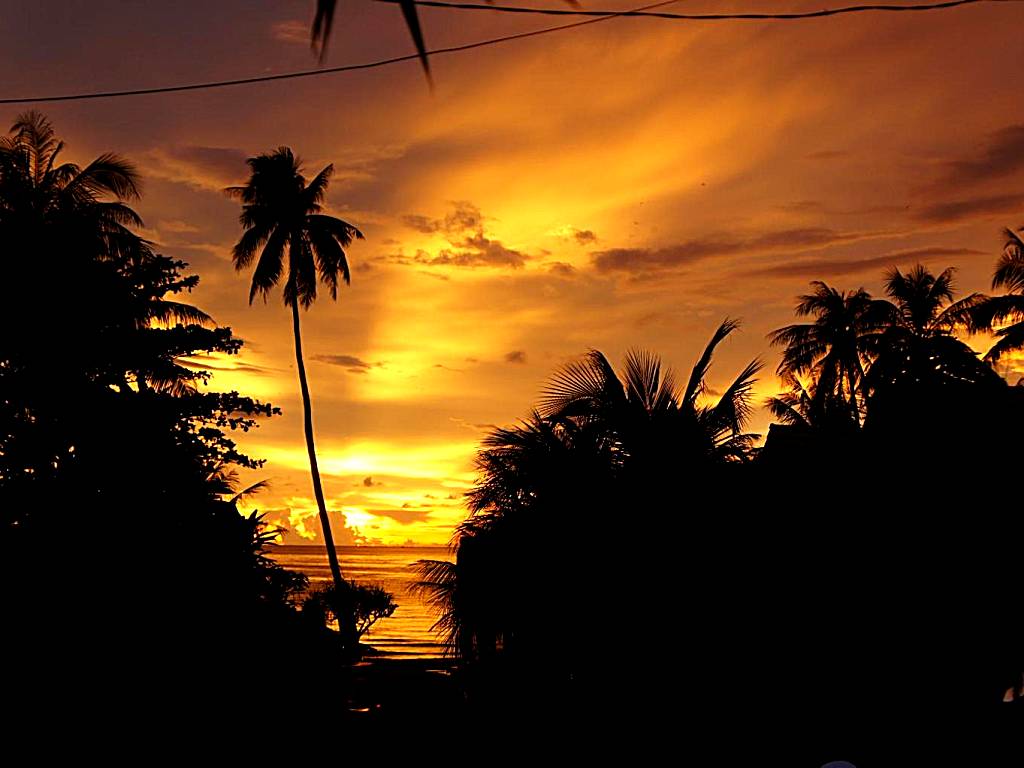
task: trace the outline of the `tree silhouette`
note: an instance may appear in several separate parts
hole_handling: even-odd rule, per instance
[[[999,339],[986,354],[985,359],[994,363],[1011,351],[1024,349],[1024,242],[1018,234],[1008,229],[1004,231],[1007,239],[1002,254],[997,262],[992,281],[992,288],[1004,288],[1008,292],[1001,296],[985,297],[971,312],[971,326],[973,330],[993,332]]]
[[[259,514],[239,515],[233,468],[256,468],[262,463],[242,453],[230,435],[251,429],[275,408],[237,393],[207,390],[210,375],[200,358],[238,352],[242,342],[182,298],[198,283],[184,263],[158,254],[136,231],[141,221],[129,205],[139,194],[138,177],[129,163],[109,153],[82,167],[62,161],[64,147],[43,115],[22,115],[0,145],[0,252],[5,266],[5,300],[0,303],[0,324],[15,331],[0,334],[0,580],[3,586],[7,699],[26,712],[76,705],[75,698],[103,686],[108,697],[76,712],[112,720],[192,710],[264,694],[271,683],[262,677],[269,647],[303,644],[309,637],[294,606],[305,579],[278,566],[267,556],[273,531]],[[319,665],[332,657],[306,645]]]
[[[867,384],[875,396],[888,387],[917,387],[914,397],[921,397],[921,387],[991,382],[995,376],[992,370],[979,359],[977,353],[953,335],[954,329],[963,325],[970,312],[984,299],[977,293],[954,302],[954,268],[948,268],[936,277],[920,264],[904,274],[894,267],[886,273],[885,290],[892,302],[891,323],[878,338]]]
[[[257,295],[267,296],[284,275],[283,300],[292,311],[295,352],[303,406],[304,428],[314,493],[335,589],[340,594],[345,588],[338,561],[322,487],[315,449],[310,396],[302,354],[299,307],[307,310],[316,299],[318,278],[328,289],[332,300],[337,298],[339,272],[347,285],[351,278],[344,249],[363,236],[359,230],[341,219],[323,214],[321,206],[334,165],[325,166],[308,184],[302,173],[301,163],[286,146],[247,160],[252,174],[245,185],[228,188],[228,193],[242,201],[241,225],[245,230],[232,250],[236,270],[246,269],[255,261],[249,299],[250,304]]]
[[[784,425],[805,430],[835,430],[841,432],[846,432],[858,426],[845,402],[836,397],[835,393],[820,393],[817,379],[812,377],[806,386],[796,375],[787,373],[782,377],[789,390],[767,399],[766,405],[771,415]]]
[[[875,350],[882,331],[894,322],[892,305],[887,302],[874,300],[863,288],[849,292],[837,290],[820,281],[813,281],[811,293],[799,297],[796,310],[798,316],[815,318],[813,322],[786,326],[771,333],[769,339],[772,345],[784,347],[778,373],[783,376],[813,373],[818,381],[814,391],[817,397],[835,396],[846,403],[853,419],[859,424],[863,417],[863,383],[866,366]]]
[[[572,419],[580,424],[598,424],[627,456],[636,459],[638,464],[649,464],[655,457],[664,462],[745,458],[756,436],[743,433],[742,426],[751,413],[750,392],[756,375],[763,365],[754,360],[736,377],[714,405],[702,404],[699,399],[707,392],[706,378],[716,347],[740,326],[735,320],[725,320],[717,329],[691,373],[684,391],[678,391],[672,371],[664,371],[658,356],[642,351],[632,351],[626,355],[621,380],[603,354],[594,350],[580,361],[569,365],[553,377],[542,394],[540,414],[551,420]]]
[[[141,219],[127,203],[139,197],[139,177],[133,165],[113,153],[102,154],[83,168],[72,162],[59,162],[65,144],[56,138],[52,125],[41,113],[30,111],[19,116],[7,136],[0,140],[0,235],[8,245],[30,241],[38,248],[68,247],[80,262],[88,258],[111,259],[130,259],[147,245],[131,228],[141,226]]]
[[[514,667],[515,687],[530,679],[554,696],[574,695],[608,673],[603,663],[621,639],[607,622],[607,605],[621,605],[636,615],[656,611],[657,593],[634,589],[633,582],[592,584],[594,560],[605,546],[599,538],[624,512],[673,507],[675,482],[714,487],[720,471],[747,464],[755,437],[743,430],[751,411],[750,394],[760,362],[751,362],[715,402],[706,402],[706,378],[716,347],[739,326],[728,319],[717,329],[682,389],[676,386],[674,376],[652,352],[627,352],[621,374],[596,349],[556,373],[542,391],[539,410],[519,425],[493,430],[484,440],[476,460],[478,481],[466,497],[471,516],[457,528],[454,563],[421,560],[419,588],[440,615],[436,627],[443,632],[448,652],[489,669]],[[539,544],[547,556],[541,569],[524,564],[522,553]],[[626,568],[634,579],[651,564],[629,559]]]

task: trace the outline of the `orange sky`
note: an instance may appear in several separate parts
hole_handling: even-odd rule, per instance
[[[291,529],[289,541],[318,535],[305,455],[289,318],[279,299],[248,307],[248,278],[232,271],[229,251],[238,234],[237,207],[220,189],[245,179],[244,157],[287,143],[316,171],[330,161],[337,167],[328,208],[362,229],[367,239],[350,249],[354,281],[335,304],[323,298],[303,319],[322,470],[339,542],[445,543],[465,513],[460,496],[472,481],[472,456],[483,430],[526,416],[540,386],[559,365],[593,346],[617,360],[630,345],[653,349],[678,368],[688,368],[719,320],[741,316],[744,329],[721,349],[710,383],[726,382],[754,355],[778,363],[764,334],[790,321],[793,299],[812,278],[878,292],[884,267],[922,262],[935,269],[958,265],[962,290],[985,290],[1001,245],[1000,228],[1024,224],[1024,108],[1019,101],[1024,5],[992,4],[927,14],[867,15],[788,23],[699,24],[627,19],[433,60],[436,88],[431,95],[415,62],[372,71],[227,90],[45,106],[76,160],[115,150],[137,162],[148,182],[139,210],[163,252],[190,262],[203,281],[193,300],[248,342],[239,358],[216,362],[215,385],[269,399],[286,412],[238,442],[268,463],[255,477],[272,481],[255,505]],[[6,7],[0,26],[0,97],[230,78],[311,68],[307,31],[313,0],[147,3],[53,1]],[[362,2],[343,9],[326,63],[332,65],[407,53],[411,47],[397,8]],[[552,19],[423,10],[428,45],[439,47],[557,23]],[[687,12],[819,8],[821,2],[680,2]],[[640,514],[622,524],[638,538],[652,530]],[[759,394],[774,392],[777,383],[766,373]]]

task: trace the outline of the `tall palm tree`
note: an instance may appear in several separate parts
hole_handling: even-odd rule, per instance
[[[972,330],[991,330],[999,339],[986,354],[985,359],[993,364],[1010,351],[1024,349],[1024,241],[1019,234],[1007,229],[1005,233],[1007,240],[1002,254],[997,262],[992,282],[993,288],[1003,288],[1008,292],[1001,296],[987,297],[973,310],[971,318]]]
[[[315,449],[310,396],[302,353],[299,308],[308,309],[316,299],[318,279],[327,287],[332,299],[337,298],[339,272],[347,285],[350,281],[350,272],[344,249],[363,234],[344,220],[322,213],[322,203],[334,165],[325,166],[308,184],[303,174],[300,160],[285,146],[247,160],[252,174],[245,185],[228,188],[227,192],[242,202],[240,221],[244,231],[232,252],[236,270],[245,269],[255,262],[249,298],[250,305],[257,294],[266,297],[284,275],[283,300],[292,310],[295,351],[303,408],[305,436],[315,497],[334,584],[339,594],[344,590],[345,583],[341,574],[322,487]]]
[[[862,288],[848,292],[835,289],[820,281],[813,281],[811,293],[799,297],[796,309],[797,316],[814,317],[813,322],[789,325],[769,334],[770,344],[783,347],[783,355],[777,371],[781,376],[814,374],[817,380],[816,392],[819,397],[835,396],[846,402],[853,418],[859,425],[863,415],[863,384],[866,367],[884,330],[895,322],[892,304],[874,299]]]

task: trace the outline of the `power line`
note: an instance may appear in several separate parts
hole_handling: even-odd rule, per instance
[[[407,61],[418,60],[421,55],[415,53],[372,61],[327,68],[245,78],[169,86],[84,93],[0,99],[0,105],[15,104],[76,101],[205,90],[319,76],[345,72],[378,68]],[[428,56],[450,54],[584,26],[613,19],[627,12],[623,12],[600,17],[487,39],[470,43],[427,51]],[[676,3],[681,0],[663,0],[652,4],[633,9],[633,13],[646,11]]]
[[[1023,0],[959,0],[921,5],[865,5],[790,14],[715,14],[693,15],[648,13],[656,9],[675,3],[680,0],[665,0],[625,11],[589,11],[550,9],[530,9],[512,6],[497,6],[440,2],[436,0],[419,0],[416,5],[473,10],[494,10],[505,12],[559,15],[583,15],[591,17],[584,20],[427,51],[428,56],[451,54],[595,24],[621,17],[639,16],[700,21],[723,20],[788,20],[829,16],[841,14],[874,11],[930,11],[988,2],[1019,2]],[[244,78],[157,87],[0,99],[0,105],[78,101],[207,90],[327,75],[353,71],[373,69],[419,59],[419,53],[405,55],[334,67]],[[396,0],[378,0],[382,2],[396,2]]]
[[[684,14],[664,12],[652,12],[645,9],[621,11],[545,8],[456,2],[448,2],[444,0],[413,0],[416,6],[457,10],[486,11],[539,15],[603,17],[624,16],[693,21],[739,21],[744,20],[783,21],[829,17],[845,14],[872,12],[916,12],[942,10],[968,5],[991,2],[1019,2],[1022,0],[950,0],[936,3],[909,5],[879,4],[857,5],[803,12],[773,13],[722,13]],[[386,4],[397,4],[403,0],[374,0]]]

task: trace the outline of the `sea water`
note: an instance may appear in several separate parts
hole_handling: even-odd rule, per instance
[[[451,552],[445,547],[393,547],[371,546],[349,547],[338,546],[337,553],[343,576],[348,580],[363,584],[382,586],[392,594],[398,607],[390,618],[379,620],[361,640],[386,656],[408,658],[433,658],[442,655],[440,636],[431,629],[437,617],[419,594],[410,589],[419,577],[412,565],[419,560],[452,560]],[[309,578],[312,588],[331,580],[327,552],[323,546],[279,545],[270,553],[273,559],[286,568],[302,572]]]

